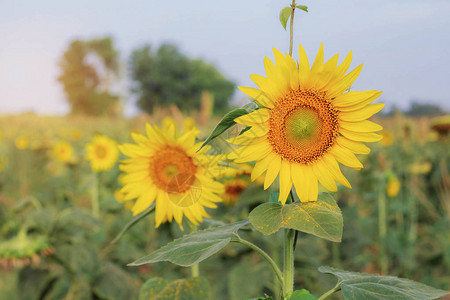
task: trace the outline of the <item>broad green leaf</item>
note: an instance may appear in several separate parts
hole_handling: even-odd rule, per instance
[[[317,300],[317,298],[312,295],[311,295],[309,291],[305,289],[300,289],[302,290],[297,290],[292,293],[288,298],[288,300]]]
[[[239,238],[237,231],[242,227],[248,224],[248,220],[195,232],[184,236],[171,242],[165,246],[148,255],[137,260],[129,265],[133,266],[164,261],[169,261],[178,265],[187,267],[200,262],[211,256],[223,248],[230,242],[232,238]]]
[[[198,277],[194,278],[178,280],[171,282],[161,278],[153,278],[144,283],[140,291],[139,300],[161,300],[165,299],[184,300],[188,300],[209,299],[210,291],[210,286],[208,281],[202,277]]]
[[[154,210],[155,206],[153,205],[151,205],[151,206],[141,213],[132,218],[129,223],[127,223],[117,236],[109,243],[113,244],[116,243],[125,233],[139,221],[149,214]]]
[[[295,7],[306,12],[308,12],[308,7],[304,5],[298,5]]]
[[[26,267],[19,271],[18,278],[18,292],[20,299],[29,300],[39,299],[39,295],[44,291],[46,287],[55,277],[51,275],[50,270]]]
[[[279,197],[279,192],[277,191],[272,191],[270,195],[269,202],[270,203],[276,203],[281,204],[278,199]]]
[[[151,299],[159,294],[170,283],[168,280],[159,277],[155,277],[146,281],[141,287],[139,295],[139,300],[146,300]]]
[[[446,295],[450,293],[449,292],[433,288],[424,284],[410,280],[391,276],[382,276],[374,274],[370,274],[351,272],[341,270],[328,267],[320,267],[319,271],[323,273],[329,273],[335,275],[341,280],[340,285],[344,298],[348,300],[367,299],[371,299],[375,300],[384,299],[417,300],[437,299]]]
[[[235,265],[229,273],[228,276],[228,288],[230,300],[239,300],[254,296],[261,295],[266,287],[273,281],[273,274],[271,269],[265,262],[256,264],[255,265],[254,261],[247,260]]]
[[[82,274],[87,276],[85,277],[94,278],[98,274],[100,267],[100,259],[98,251],[92,244],[88,243],[78,243],[76,244],[64,244],[60,246],[55,247],[55,256],[72,272],[76,274]]]
[[[111,299],[118,300],[123,299],[125,300],[133,298],[133,293],[131,289],[131,285],[127,278],[127,274],[121,269],[111,263],[107,263],[102,269],[101,273],[94,283],[93,290],[96,296],[100,299]]]
[[[201,146],[199,150],[201,149],[208,144],[214,139],[231,127],[237,123],[233,120],[237,118],[250,112],[244,108],[239,108],[231,111],[226,114],[213,130],[212,132]]]
[[[265,203],[257,207],[250,213],[249,218],[253,226],[259,231],[266,235],[272,234],[283,228],[288,228],[311,234],[335,242],[340,242],[342,237],[343,225],[343,218],[340,210],[332,196],[326,193],[320,193],[316,202],[310,202],[304,203],[296,202],[291,204],[283,205],[276,203]]]
[[[286,28],[287,22],[289,18],[291,15],[292,11],[292,7],[288,6],[286,7],[284,7],[280,12],[279,18],[281,23],[284,28],[285,30]]]

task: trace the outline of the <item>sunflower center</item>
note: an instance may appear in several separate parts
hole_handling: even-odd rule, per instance
[[[155,185],[159,188],[169,193],[181,194],[189,190],[195,180],[195,176],[197,168],[191,156],[187,155],[184,150],[175,146],[166,146],[155,154],[152,159],[150,165],[150,175]]]
[[[101,159],[106,157],[107,151],[105,147],[101,145],[97,145],[95,149],[95,153],[98,158]]]
[[[301,89],[297,90],[292,90],[277,102],[269,120],[269,127],[268,140],[271,144],[274,151],[288,161],[304,164],[310,164],[324,155],[333,144],[338,134],[339,125],[338,120],[338,112],[333,106],[330,100],[324,92],[320,92],[312,89]]]

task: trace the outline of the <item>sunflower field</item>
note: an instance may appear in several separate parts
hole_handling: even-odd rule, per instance
[[[31,113],[0,116],[0,299],[52,300],[63,299],[140,299],[238,300],[405,299],[449,299],[450,277],[450,187],[449,116],[412,118],[401,113],[379,114],[385,104],[379,102],[380,90],[355,91],[352,86],[360,74],[363,65],[350,68],[353,56],[351,51],[338,63],[338,54],[325,61],[324,45],[320,44],[316,55],[306,52],[302,45],[294,45],[292,38],[294,12],[308,9],[294,2],[280,12],[280,20],[285,29],[290,18],[291,39],[288,54],[273,48],[273,56],[260,59],[266,74],[252,74],[253,87],[238,87],[250,99],[246,105],[221,114],[213,114],[214,103],[203,101],[201,109],[185,111],[174,104],[169,108],[151,107],[152,112],[126,118],[115,113],[95,116],[77,113],[64,117],[42,116]],[[96,100],[115,101],[94,89],[90,92]],[[94,43],[73,43],[72,47],[99,46]],[[65,78],[66,89],[72,87],[71,78]],[[94,106],[101,111],[103,106],[98,103]]]

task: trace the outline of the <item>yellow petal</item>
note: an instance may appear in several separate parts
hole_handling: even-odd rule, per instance
[[[349,88],[357,78],[359,75],[362,69],[363,65],[361,64],[344,77],[344,78],[337,83],[330,87],[328,91],[328,95],[330,98],[334,98],[341,94],[347,90],[349,89]]]
[[[273,102],[277,102],[274,100],[276,99],[280,96],[280,92],[278,88],[273,83],[273,82],[266,78],[258,74],[254,74],[250,75],[250,77],[265,95],[267,95]]]
[[[270,153],[264,158],[256,162],[251,174],[251,180],[253,181],[263,174],[267,169],[269,165],[272,161],[275,158],[273,157],[277,154]]]
[[[305,200],[307,195],[305,187],[306,183],[305,178],[304,166],[300,164],[291,164],[291,179],[295,187],[296,192],[301,202],[306,202]]]
[[[323,160],[317,160],[316,163],[312,165],[313,170],[315,175],[318,179],[321,185],[330,191],[335,192],[337,191],[337,187],[335,183],[334,179],[330,172],[326,166]]]
[[[386,104],[381,103],[375,103],[377,104],[372,104],[368,105],[361,109],[355,111],[347,112],[340,112],[339,114],[339,118],[344,121],[348,121],[352,122],[361,121],[367,119],[373,115],[381,110],[385,105]]]
[[[162,191],[159,191],[156,199],[155,212],[155,227],[158,228],[162,222],[166,214],[166,209],[165,211],[166,204],[165,202],[167,197],[166,193]]]
[[[344,137],[341,136],[336,139],[336,143],[348,149],[354,153],[357,154],[369,154],[370,152],[370,148],[369,148],[361,142],[350,140]]]
[[[331,147],[330,155],[331,153],[336,159],[336,160],[345,165],[355,169],[360,169],[364,167],[361,163],[351,151],[338,145]]]
[[[342,127],[339,131],[343,136],[349,139],[354,141],[367,142],[377,142],[381,140],[382,136],[376,133],[358,132],[349,131],[343,128]]]
[[[267,189],[273,182],[277,176],[279,172],[281,165],[281,159],[279,156],[275,156],[275,158],[269,166],[266,173],[265,178],[264,185],[264,189]]]
[[[272,108],[274,107],[274,105],[271,97],[263,92],[262,90],[249,87],[247,87],[239,86],[238,88],[243,92],[258,102],[265,107]]]
[[[286,54],[286,61],[288,69],[290,76],[290,81],[291,89],[296,90],[299,88],[299,71],[297,63],[294,60],[289,54]]]
[[[299,46],[299,83],[302,88],[305,84],[308,78],[309,78],[310,70],[309,63],[306,52],[305,52],[304,48],[300,45]]]
[[[262,108],[254,111],[245,115],[243,115],[233,120],[237,123],[246,125],[249,124],[259,124],[264,123],[269,119],[271,115],[270,112],[271,110],[266,108]]]
[[[381,94],[383,93],[375,90],[370,90],[368,91],[350,91],[337,96],[333,101],[333,105],[341,110],[352,110],[351,108],[355,107],[364,106],[372,102],[378,98]]]
[[[345,129],[350,131],[359,132],[370,132],[379,131],[383,129],[383,127],[375,123],[368,120],[364,120],[362,121],[354,122],[342,121],[340,122],[340,126]]]
[[[285,160],[281,160],[280,174],[279,181],[279,196],[278,201],[282,203],[284,205],[287,199],[287,198],[292,186],[291,175],[291,171],[290,164],[289,162]]]
[[[333,176],[337,182],[349,188],[352,188],[350,184],[343,174],[342,173],[338,164],[336,160],[333,155],[329,154],[327,154],[323,156],[323,158],[324,162],[330,172]]]
[[[306,191],[306,195],[305,199],[299,199],[303,202],[307,202],[316,201],[318,196],[318,181],[315,175],[311,166],[305,166],[304,169],[304,173],[305,185],[304,187]]]

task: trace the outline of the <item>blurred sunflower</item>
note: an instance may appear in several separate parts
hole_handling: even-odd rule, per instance
[[[24,266],[29,265],[32,263],[35,265],[39,264],[40,260],[39,255],[46,256],[53,254],[54,250],[49,244],[48,239],[44,236],[37,235],[31,236],[27,235],[26,230],[24,229],[11,239],[0,242],[0,267],[7,270],[14,268],[20,268]]]
[[[17,149],[23,150],[27,148],[29,144],[28,138],[24,136],[18,136],[15,140],[15,145]]]
[[[380,140],[380,144],[383,146],[388,146],[392,145],[393,141],[394,141],[394,137],[392,133],[392,132],[384,130],[380,132],[382,139]]]
[[[381,130],[381,126],[366,119],[383,109],[384,104],[369,104],[380,96],[381,92],[375,90],[365,91],[348,91],[362,69],[362,64],[346,75],[352,59],[352,53],[337,67],[338,55],[334,56],[324,64],[324,53],[322,43],[311,69],[303,46],[299,46],[299,64],[289,55],[284,56],[274,48],[276,66],[266,57],[264,61],[267,78],[253,74],[251,78],[260,88],[240,87],[243,92],[256,100],[261,108],[235,119],[236,122],[251,128],[239,136],[229,140],[231,143],[244,146],[233,151],[230,157],[239,162],[256,161],[252,174],[252,180],[266,172],[265,176],[264,189],[268,188],[279,174],[279,201],[284,204],[293,184],[301,202],[317,201],[319,181],[328,191],[337,191],[336,182],[351,188],[350,184],[341,172],[338,163],[360,170],[363,166],[354,154],[368,154],[371,150],[361,142],[378,142],[382,137],[374,132]]]
[[[249,181],[242,178],[240,177],[236,177],[238,178],[228,178],[224,180],[223,181],[223,185],[224,183],[225,190],[222,196],[224,204],[229,205],[231,205],[235,203],[243,191],[248,188],[249,185]]]
[[[224,190],[223,184],[213,179],[219,175],[223,168],[219,164],[223,156],[208,155],[204,153],[209,149],[209,145],[199,150],[201,143],[195,143],[197,129],[185,130],[178,135],[175,124],[161,128],[146,123],[146,130],[147,136],[135,133],[131,135],[136,144],[124,144],[119,147],[120,151],[130,158],[122,161],[120,169],[127,173],[123,178],[124,186],[122,190],[125,195],[125,200],[138,199],[132,209],[134,215],[141,213],[156,201],[155,208],[155,219],[156,227],[166,221],[170,222],[174,219],[182,227],[181,223],[184,215],[191,222],[197,226],[204,218],[209,216],[203,207],[216,208],[216,202],[222,202],[220,195]]]
[[[400,184],[399,180],[395,177],[391,177],[388,181],[386,188],[386,192],[388,196],[392,198],[398,195],[398,194],[400,190]]]
[[[56,144],[55,144],[53,148],[53,152],[58,161],[64,162],[68,162],[72,159],[73,155],[73,149],[70,143],[69,143],[65,141],[61,141]]]
[[[93,138],[92,142],[86,145],[87,154],[86,154],[85,158],[90,161],[92,169],[97,172],[101,171],[105,171],[110,169],[114,166],[118,159],[119,152],[117,147],[117,143],[113,140],[103,135],[97,135]]]

